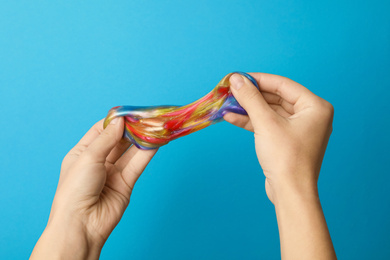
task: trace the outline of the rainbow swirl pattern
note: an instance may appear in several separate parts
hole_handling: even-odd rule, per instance
[[[124,137],[141,149],[154,149],[164,145],[173,140],[197,131],[215,123],[222,121],[225,114],[230,112],[247,115],[246,111],[240,106],[230,91],[230,85],[229,78],[235,73],[245,76],[258,88],[259,88],[257,83],[252,76],[243,72],[234,72],[225,76],[212,91],[202,98],[190,104],[183,106],[149,106],[145,107],[133,106],[118,106],[110,109],[104,123],[104,128],[109,124],[111,120],[117,117],[124,117],[125,121]]]

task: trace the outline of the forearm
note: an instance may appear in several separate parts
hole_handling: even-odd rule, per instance
[[[333,246],[324,215],[321,206],[316,185],[308,188],[298,189],[295,187],[286,185],[277,195],[275,203],[275,207],[280,236],[281,252],[282,259],[336,259],[336,255]]]

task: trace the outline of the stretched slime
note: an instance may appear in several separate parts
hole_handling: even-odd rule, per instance
[[[197,131],[215,123],[222,121],[225,114],[229,112],[246,115],[246,111],[240,106],[230,91],[230,85],[229,78],[235,73],[239,74],[248,78],[258,89],[259,87],[255,79],[251,76],[243,72],[235,72],[227,75],[222,79],[212,91],[200,99],[194,102],[184,106],[170,106],[166,105],[160,106],[118,106],[110,109],[104,123],[104,129],[115,117],[124,117],[125,124],[124,137],[141,149],[154,149],[162,146],[173,140]]]

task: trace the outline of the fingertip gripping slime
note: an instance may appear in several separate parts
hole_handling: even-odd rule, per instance
[[[246,115],[246,111],[241,107],[230,91],[230,84],[229,79],[235,73],[239,74],[248,78],[258,89],[259,87],[255,79],[247,73],[241,72],[235,72],[227,75],[222,79],[212,91],[200,99],[194,102],[184,106],[118,106],[110,109],[104,123],[104,129],[115,117],[124,117],[125,124],[124,137],[139,148],[144,150],[155,149],[164,145],[173,140],[197,131],[215,123],[222,121],[225,114],[229,112]]]

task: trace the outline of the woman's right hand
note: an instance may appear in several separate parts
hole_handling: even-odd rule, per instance
[[[231,113],[225,114],[224,120],[250,131],[254,132],[256,152],[266,178],[266,191],[270,200],[274,203],[280,191],[288,187],[304,191],[316,189],[321,164],[332,129],[333,108],[330,103],[317,96],[301,85],[285,77],[262,73],[251,73],[260,86],[260,91],[245,77],[235,74],[230,78],[232,93],[240,104],[247,112],[248,116]]]
[[[320,169],[328,141],[332,130],[333,108],[330,103],[317,96],[301,85],[285,77],[261,73],[250,73],[259,83],[260,91],[245,77],[236,74],[231,76],[230,80],[232,93],[240,104],[247,112],[248,116],[229,113],[224,116],[225,120],[235,125],[254,132],[256,153],[266,178],[265,186],[268,197],[275,206],[280,237],[281,253],[282,259],[337,259],[319,199],[317,184]]]

